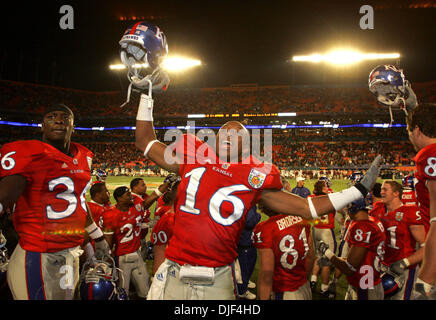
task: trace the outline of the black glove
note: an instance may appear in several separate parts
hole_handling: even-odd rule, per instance
[[[401,275],[402,275],[407,268],[408,267],[405,261],[404,260],[400,260],[393,263],[389,266],[389,270],[393,273],[400,276]]]
[[[175,184],[181,180],[181,177],[174,174],[170,174],[165,178],[164,183],[165,185],[165,183],[169,185],[168,190],[171,191]]]
[[[360,182],[355,185],[356,188],[362,193],[364,197],[367,195],[370,190],[372,190],[375,184],[380,172],[382,157],[381,155],[378,155],[373,161],[370,166],[367,172]]]

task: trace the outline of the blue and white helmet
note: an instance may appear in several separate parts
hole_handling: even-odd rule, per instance
[[[0,231],[0,286],[4,284],[6,281],[6,274],[8,266],[9,261],[7,253],[6,243],[6,239]]]
[[[105,171],[101,169],[97,169],[96,176],[96,180],[103,182],[106,180],[107,176],[107,175]]]
[[[122,280],[122,271],[116,267],[113,258],[107,255],[102,258],[102,260],[98,260],[94,262],[89,261],[84,264],[82,270],[80,277],[80,282],[79,291],[81,300],[127,300],[128,298],[126,293],[119,281]],[[91,265],[95,263],[94,267]]]
[[[405,188],[415,190],[415,185],[414,178],[415,180],[414,176],[410,175],[405,176],[402,181],[403,188]]]
[[[127,66],[128,70],[128,79],[136,88],[143,89],[148,87],[148,80],[150,80],[150,76],[161,64],[168,53],[168,47],[165,35],[159,27],[151,23],[144,21],[140,21],[127,29],[119,42],[120,46],[120,57],[123,64]]]
[[[354,185],[358,183],[363,179],[364,175],[363,173],[359,171],[357,171],[353,172],[350,176],[350,180],[352,185]]]
[[[402,69],[398,69],[395,65],[379,65],[372,70],[369,75],[368,84],[370,92],[376,96],[378,102],[386,106],[396,106],[401,105],[400,102],[405,104],[406,88],[406,80]]]
[[[331,180],[326,176],[323,176],[318,179],[321,181],[325,181],[327,187],[330,188],[331,188],[332,184]]]
[[[400,291],[402,286],[398,276],[394,276],[396,275],[387,272],[383,274],[382,274],[381,278],[384,291],[384,298],[388,298],[393,296]]]

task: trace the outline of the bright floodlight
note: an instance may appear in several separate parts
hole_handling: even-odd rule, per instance
[[[295,56],[291,59],[294,61],[301,61],[317,63],[322,62],[327,62],[333,64],[350,64],[359,62],[365,60],[388,59],[396,59],[400,57],[400,53],[380,53],[382,54],[374,53],[362,53],[354,51],[348,50],[336,50],[330,52],[326,54],[314,54],[306,56]]]
[[[187,69],[201,65],[201,61],[193,59],[186,58],[180,57],[168,57],[163,61],[162,66],[163,68],[168,71],[172,71],[176,72],[183,71]]]
[[[202,61],[181,57],[167,57],[162,63],[162,67],[166,70],[170,72],[178,72],[186,70],[193,67],[200,66]],[[127,67],[123,64],[114,64],[109,66],[110,70],[123,70]],[[132,66],[135,68],[147,68],[149,64],[136,64]]]

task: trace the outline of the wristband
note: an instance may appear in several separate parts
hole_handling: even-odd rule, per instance
[[[145,94],[141,94],[139,106],[138,108],[136,120],[147,121],[153,121],[153,99]]]
[[[326,256],[330,261],[332,257],[336,255],[329,249],[327,249],[324,253],[325,257]]]
[[[410,262],[409,261],[407,258],[404,258],[403,261],[408,268],[410,266]]]
[[[346,189],[341,191],[342,192],[329,193],[328,196],[330,200],[336,211],[340,210],[350,203],[359,199],[362,198],[362,194],[360,190],[354,186],[351,187]]]
[[[152,146],[155,142],[158,142],[158,140],[153,140],[148,143],[144,152],[144,156],[147,158],[148,158],[147,155]]]
[[[157,188],[153,191],[157,194],[158,198],[159,197],[164,193],[160,192]]]
[[[436,222],[436,217],[434,217],[430,219],[429,222],[432,223],[432,222]],[[1,204],[0,203],[0,205],[1,205]],[[1,210],[0,209],[0,211],[1,211]]]
[[[415,283],[415,285],[419,283],[423,284],[425,292],[428,293],[430,292],[433,286],[433,285],[430,284],[424,281],[419,278],[418,277]]]
[[[318,219],[320,218],[317,214],[316,210],[313,204],[312,199],[308,197],[307,199],[308,201],[310,211],[313,219]]]
[[[94,240],[99,238],[103,236],[103,233],[99,227],[93,221],[93,223],[86,227],[85,226],[85,230],[88,234],[90,238]]]

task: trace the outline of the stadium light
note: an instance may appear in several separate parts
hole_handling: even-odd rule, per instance
[[[292,61],[299,62],[310,62],[314,63],[325,62],[338,65],[351,64],[359,62],[365,60],[390,59],[396,59],[400,58],[400,53],[361,53],[356,51],[340,49],[331,51],[325,54],[320,54],[316,53],[311,55],[301,56],[293,56]]]
[[[162,62],[162,67],[169,72],[177,72],[184,71],[193,67],[199,66],[202,64],[200,60],[193,59],[176,56],[168,57]],[[123,64],[113,64],[109,66],[109,70],[123,70],[127,67]],[[147,64],[136,64],[132,66],[135,68],[146,68],[150,66]]]

